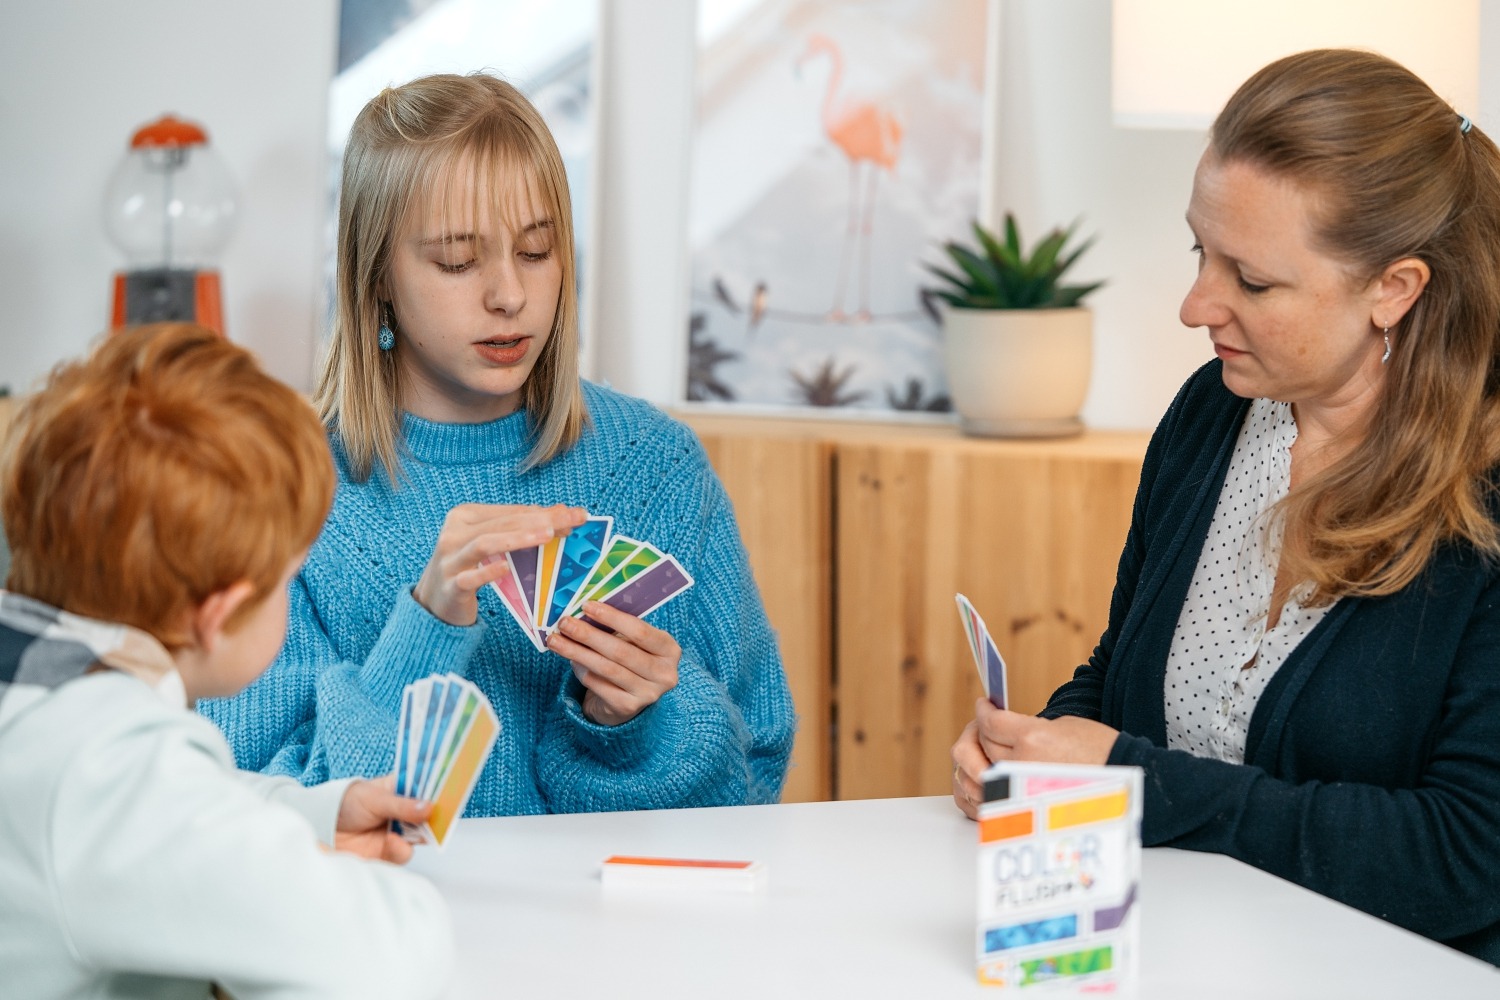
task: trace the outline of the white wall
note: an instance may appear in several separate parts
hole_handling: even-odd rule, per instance
[[[124,261],[104,233],[102,207],[107,181],[137,127],[168,111],[201,124],[237,179],[240,221],[221,263],[227,333],[259,353],[271,372],[300,387],[308,387],[318,306],[319,248],[326,199],[323,174],[326,95],[336,53],[336,0],[255,0],[246,4],[186,0],[4,0],[0,15],[0,178],[0,385],[22,392],[61,358],[82,353],[108,322],[111,275]]]
[[[276,375],[308,387],[318,343],[317,288],[324,192],[322,126],[335,45],[335,0],[266,0],[237,4],[183,0],[54,0],[44,3],[5,0],[0,19],[0,235],[0,384],[22,389],[61,357],[80,352],[103,325],[116,254],[104,236],[99,207],[106,179],[134,128],[168,109],[201,121],[241,182],[243,222],[223,261],[229,333],[259,352]],[[1152,427],[1185,374],[1210,356],[1204,335],[1179,326],[1175,312],[1194,270],[1183,215],[1202,133],[1114,129],[1109,120],[1109,0],[1004,0],[1000,161],[993,194],[997,207],[1014,209],[1028,234],[1078,218],[1099,241],[1078,265],[1078,277],[1109,280],[1096,296],[1097,370],[1084,417],[1100,427]],[[592,301],[596,372],[617,386],[663,403],[679,394],[687,266],[684,250],[695,0],[604,0],[596,278]],[[1485,60],[1478,122],[1499,135],[1500,60]],[[1482,52],[1500,52],[1500,0],[1482,0]]]
[[[1095,368],[1082,418],[1092,426],[1115,428],[1153,427],[1185,377],[1213,355],[1205,334],[1181,327],[1176,309],[1195,272],[1184,216],[1195,164],[1205,144],[1204,132],[1115,129],[1110,120],[1110,21],[1108,0],[1005,0],[1003,5],[999,161],[993,196],[997,209],[1015,211],[1024,239],[1034,240],[1049,228],[1082,218],[1078,232],[1098,237],[1069,275],[1075,280],[1105,280],[1108,284],[1088,300],[1095,313]]]
[[[688,143],[693,107],[694,0],[605,0],[601,29],[603,47],[598,91],[601,149],[596,164],[596,248],[592,270],[597,286],[589,291],[591,343],[589,349],[595,375],[621,389],[663,403],[680,399],[686,334]]]

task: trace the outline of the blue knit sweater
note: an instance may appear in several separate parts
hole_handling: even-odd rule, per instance
[[[291,589],[289,634],[283,651],[267,673],[235,698],[202,702],[199,709],[223,730],[242,768],[292,775],[309,784],[343,776],[376,776],[392,770],[400,692],[412,681],[447,670],[466,676],[489,696],[503,727],[467,808],[475,816],[763,803],[779,798],[795,731],[794,713],[774,634],[769,627],[728,500],[694,433],[646,403],[585,382],[591,424],[574,448],[537,469],[518,471],[533,441],[524,411],[486,424],[450,425],[405,416],[406,481],[393,490],[379,471],[364,483],[353,483],[337,441],[333,446],[341,480],[328,521]],[[450,508],[465,502],[580,506],[614,518],[614,531],[650,542],[679,559],[696,585],[649,616],[649,622],[673,635],[683,649],[677,686],[629,722],[613,728],[594,724],[581,713],[582,690],[564,658],[532,647],[490,587],[479,593],[479,621],[470,627],[452,627],[426,612],[411,595]]]

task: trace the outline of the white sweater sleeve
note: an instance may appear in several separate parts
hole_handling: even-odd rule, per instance
[[[138,728],[75,756],[54,793],[50,842],[57,909],[72,949],[85,965],[128,973],[201,979],[219,983],[237,999],[394,996],[413,999],[442,996],[453,970],[452,932],[445,904],[431,883],[398,867],[326,851],[304,816],[238,778],[216,729],[184,712],[180,719]]]
[[[307,787],[292,778],[241,770],[236,773],[239,780],[266,800],[285,804],[293,808],[311,824],[321,843],[328,846],[334,846],[338,813],[344,796],[353,778],[338,779]]]

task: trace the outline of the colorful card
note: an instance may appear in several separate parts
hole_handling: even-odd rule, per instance
[[[575,616],[582,614],[579,609],[584,602],[591,600],[603,601],[632,582],[635,578],[658,563],[665,556],[660,550],[648,543],[637,543],[634,551],[606,576],[582,595],[576,605],[569,611]]]
[[[540,651],[545,651],[545,647],[531,620],[530,608],[523,594],[515,572],[511,569],[491,583],[512,617],[535,647]]]
[[[692,585],[693,581],[676,559],[668,555],[663,555],[654,564],[618,587],[605,593],[603,588],[593,599],[637,617],[642,617]],[[614,631],[585,615],[584,620],[605,631]]]
[[[506,609],[537,649],[546,650],[546,638],[565,617],[583,618],[595,627],[610,631],[597,622],[586,618],[582,609],[587,601],[598,601],[640,617],[661,606],[693,585],[693,578],[677,560],[649,543],[614,534],[612,517],[592,517],[571,532],[534,548],[508,553],[505,558],[510,571],[491,583]]]
[[[428,677],[409,685],[403,692],[396,747],[396,793],[433,802],[433,811],[427,823],[414,827],[394,820],[391,828],[408,840],[443,845],[467,803],[500,730],[500,723],[484,693],[469,681],[450,673]]]
[[[592,517],[562,538],[556,560],[556,568],[552,576],[552,588],[545,601],[538,602],[537,608],[546,610],[546,614],[537,616],[543,628],[549,630],[553,628],[579,593],[583,585],[606,554],[605,544],[611,532],[612,517]]]
[[[1135,767],[1000,762],[983,774],[985,800],[979,809],[977,971],[980,983],[1035,994],[1051,992],[1130,995],[1137,983],[1143,770]]]
[[[1008,708],[1008,690],[1006,665],[985,624],[967,597],[960,593],[955,596],[964,630],[987,698],[998,708],[1004,709]]]

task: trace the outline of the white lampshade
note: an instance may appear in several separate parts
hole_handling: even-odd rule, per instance
[[[1461,113],[1475,115],[1479,86],[1479,0],[1133,0],[1113,0],[1113,108],[1115,125],[1130,127],[1207,128],[1234,90],[1259,68],[1283,56],[1311,48],[1346,47],[1377,51],[1409,67]]]

